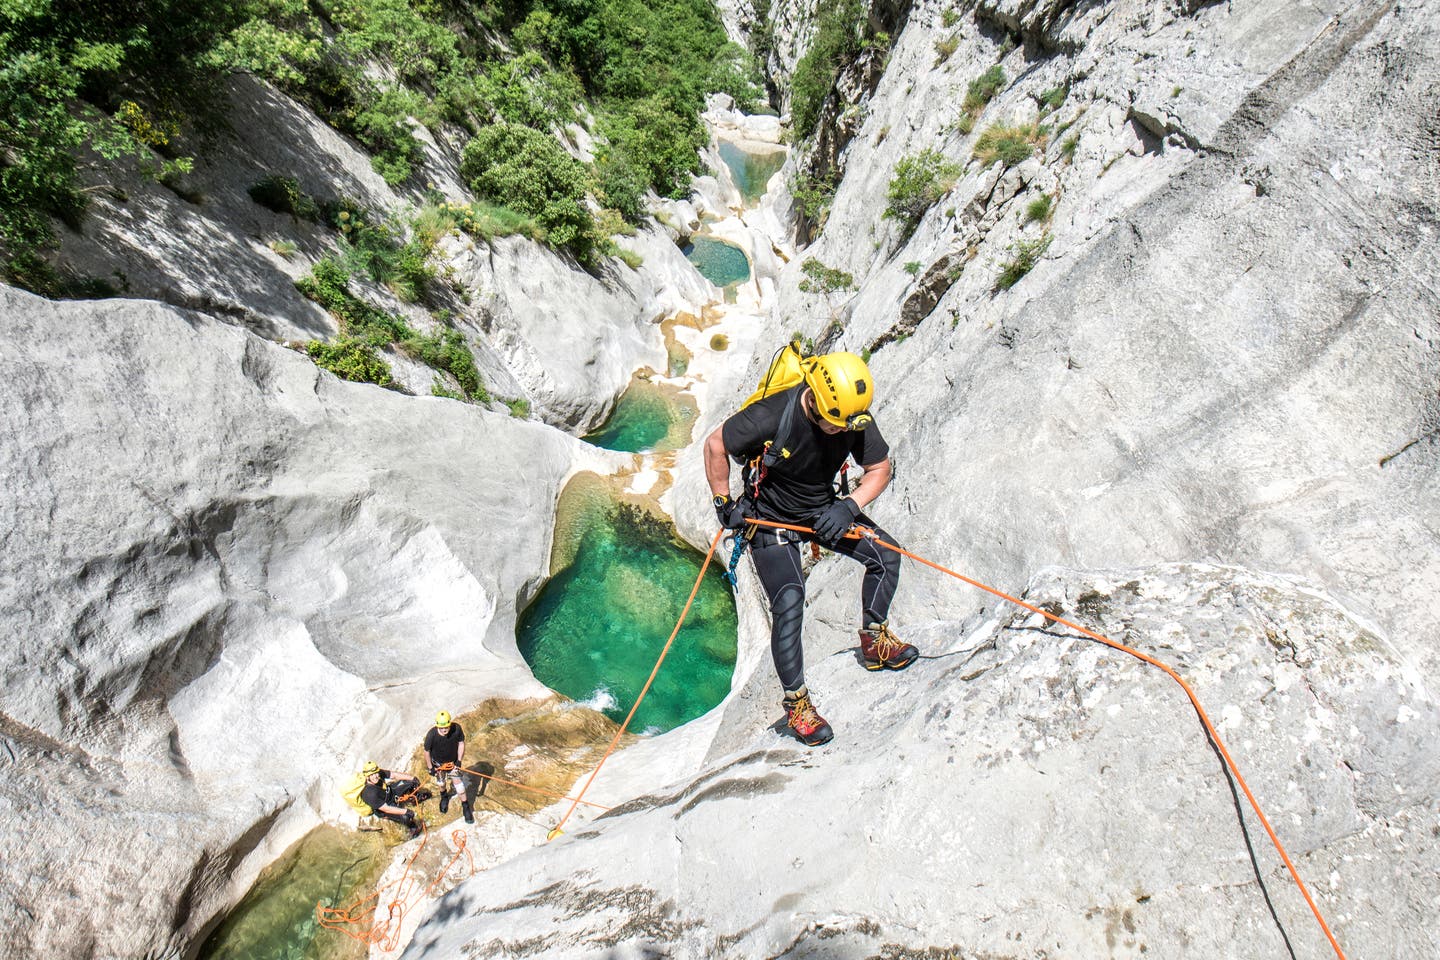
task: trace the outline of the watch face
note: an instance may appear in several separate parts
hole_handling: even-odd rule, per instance
[[[723,505],[729,500],[728,496],[722,495],[717,495],[713,497],[712,502],[713,506],[718,507]]]

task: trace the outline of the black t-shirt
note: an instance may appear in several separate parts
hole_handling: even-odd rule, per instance
[[[807,417],[797,395],[807,388],[802,384],[756,402],[732,415],[722,426],[722,437],[727,454],[746,460],[755,457],[771,439],[791,453],[770,466],[762,483],[756,508],[760,519],[807,524],[835,500],[833,480],[848,456],[863,467],[877,464],[889,457],[889,447],[875,422],[864,430],[827,434]],[[782,415],[793,394],[798,398],[787,437],[777,436]]]
[[[381,806],[392,802],[387,787],[387,782],[391,775],[390,771],[382,769],[379,773],[380,779],[372,784],[367,781],[360,794],[361,801],[365,803],[374,811],[378,811]]]
[[[458,723],[451,723],[448,735],[441,735],[437,727],[431,727],[424,740],[424,750],[429,753],[432,764],[459,763],[459,746],[466,739],[463,730]]]

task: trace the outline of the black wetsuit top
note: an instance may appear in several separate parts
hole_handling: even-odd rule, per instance
[[[786,438],[777,436],[782,415],[793,394],[806,390],[803,384],[753,403],[727,419],[722,427],[722,437],[727,454],[747,461],[758,455],[768,440],[790,450],[790,457],[780,459],[770,466],[761,485],[755,514],[764,520],[808,524],[835,500],[834,478],[847,457],[853,457],[861,467],[872,466],[887,459],[890,450],[876,422],[864,430],[828,434],[808,418],[798,400]]]
[[[372,785],[368,780],[360,794],[360,799],[370,807],[373,811],[378,812],[382,805],[393,804],[392,792],[388,782],[392,774],[389,770],[381,769],[379,772],[380,780]]]
[[[431,727],[424,740],[424,748],[429,754],[432,763],[439,765],[447,763],[459,764],[459,745],[464,742],[465,736],[460,724],[451,722],[448,735],[441,735],[437,727]]]

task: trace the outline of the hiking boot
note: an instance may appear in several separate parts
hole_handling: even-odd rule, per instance
[[[919,655],[918,648],[900,640],[888,627],[885,622],[870,624],[859,632],[862,660],[866,670],[876,671],[885,668],[899,671],[910,665]]]
[[[473,808],[471,802],[462,802],[462,809],[464,821],[468,824],[474,824]]]
[[[829,724],[818,714],[808,696],[808,690],[804,686],[797,692],[786,691],[783,703],[787,713],[787,725],[794,730],[797,737],[808,746],[818,746],[830,741],[833,736],[833,731]]]
[[[439,800],[439,811],[442,815],[448,812],[450,797],[449,793],[442,793]]]

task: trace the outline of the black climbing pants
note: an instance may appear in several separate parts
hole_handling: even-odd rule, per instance
[[[407,809],[403,814],[394,814],[381,810],[374,810],[374,816],[394,822],[404,826],[413,828],[416,824],[415,816],[413,811]]]
[[[755,532],[750,551],[753,565],[770,604],[772,620],[772,658],[784,691],[797,691],[804,685],[803,650],[801,640],[805,585],[801,564],[801,544],[814,539],[809,535],[763,528]],[[899,578],[901,556],[863,537],[859,540],[843,539],[828,547],[833,551],[861,562],[866,567],[861,590],[861,627],[887,619]],[[854,522],[872,528],[884,542],[897,546],[895,541],[862,513]]]

